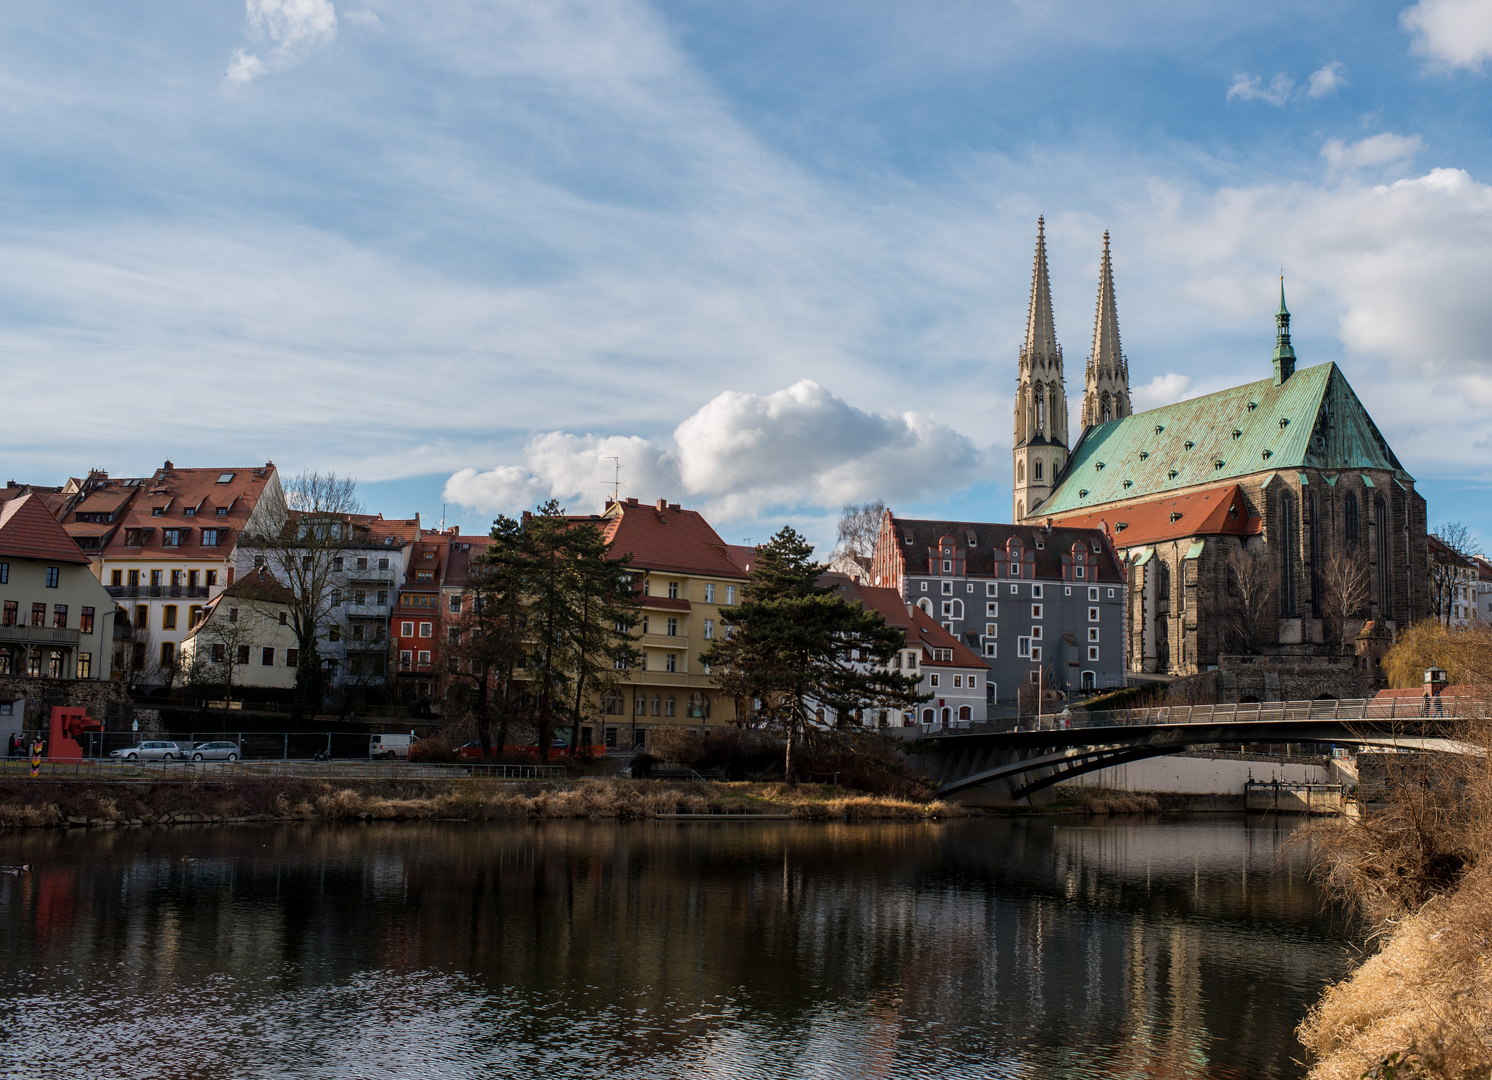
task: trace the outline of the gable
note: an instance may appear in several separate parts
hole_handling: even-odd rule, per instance
[[[17,557],[87,565],[90,561],[36,494],[30,494],[0,504],[0,554]]]
[[[1067,514],[1105,503],[1173,493],[1187,488],[1217,485],[1266,471],[1291,468],[1350,469],[1384,469],[1410,480],[1336,364],[1329,363],[1299,370],[1280,387],[1267,379],[1165,406],[1087,429],[1074,449],[1052,495],[1034,510],[1035,516]]]

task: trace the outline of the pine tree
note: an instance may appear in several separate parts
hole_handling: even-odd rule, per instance
[[[900,710],[924,699],[917,693],[918,679],[891,671],[888,663],[904,645],[903,632],[887,626],[879,613],[841,597],[833,587],[817,584],[824,568],[811,560],[813,547],[789,526],[757,551],[742,603],[722,616],[728,631],[700,656],[715,672],[721,691],[755,705],[757,720],[785,733],[785,776],[792,783],[795,743],[809,741],[822,726],[820,710],[833,710],[838,723],[863,709],[880,707]]]

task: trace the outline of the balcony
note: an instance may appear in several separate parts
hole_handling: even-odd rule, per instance
[[[205,599],[209,597],[209,586],[175,585],[110,585],[105,587],[111,597],[118,599],[123,598],[137,599],[174,598]]]
[[[339,607],[346,618],[368,618],[387,619],[391,611],[391,605],[387,603],[379,604],[375,602],[356,603],[350,601],[346,601]]]
[[[77,629],[67,629],[41,626],[7,625],[0,627],[0,641],[15,643],[20,642],[36,645],[76,645],[80,643],[81,631]]]
[[[672,635],[651,632],[641,635],[637,640],[638,644],[650,648],[669,649],[682,652],[689,651],[690,643],[688,636],[684,634]]]

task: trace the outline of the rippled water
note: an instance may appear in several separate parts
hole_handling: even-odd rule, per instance
[[[1325,983],[1347,969],[1345,927],[1280,847],[1290,823],[1212,819],[1137,823],[986,819],[940,824],[651,823],[413,824],[9,833],[0,837],[0,864],[33,863],[30,875],[0,875],[0,1075],[25,1077],[232,1078],[491,1077],[1298,1077],[1293,1028]]]

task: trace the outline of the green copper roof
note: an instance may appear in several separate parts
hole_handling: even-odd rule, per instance
[[[1187,488],[1220,484],[1258,473],[1304,468],[1332,470],[1385,469],[1412,483],[1334,362],[1298,370],[1279,386],[1267,379],[1137,414],[1087,429],[1072,453],[1054,494],[1032,511],[1037,515],[1063,513],[1111,502],[1164,494]]]

